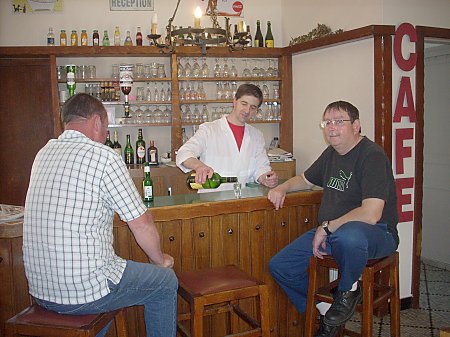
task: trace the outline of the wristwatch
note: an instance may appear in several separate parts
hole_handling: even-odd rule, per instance
[[[328,225],[329,227],[329,221],[324,221],[322,224],[322,228],[323,228],[327,235],[331,235],[333,233],[329,230]]]

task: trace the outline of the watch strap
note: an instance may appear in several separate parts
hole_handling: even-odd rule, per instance
[[[322,224],[322,228],[323,228],[327,235],[331,235],[332,233],[329,229],[328,227],[329,223],[329,221],[324,221]]]

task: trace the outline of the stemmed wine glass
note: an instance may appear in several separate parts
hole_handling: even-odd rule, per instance
[[[197,59],[195,59],[194,62],[192,72],[192,76],[197,78],[201,76],[201,69],[197,61]]]
[[[224,62],[222,73],[222,76],[225,77],[230,77],[230,71],[227,61],[229,60],[226,58],[225,57]]]
[[[246,59],[244,60],[245,66],[245,67],[242,74],[243,77],[251,77],[252,74],[251,73],[250,69],[248,67],[248,60]]]
[[[264,81],[262,89],[263,99],[269,99],[270,97],[270,92],[268,87],[266,83]]]
[[[209,77],[209,71],[210,71],[207,62],[206,64],[206,59],[204,56],[202,59],[201,75],[204,79],[205,78]]]
[[[185,77],[185,70],[183,66],[182,67],[180,59],[178,59],[177,66],[178,67],[177,72],[178,77]]]
[[[231,61],[232,65],[230,71],[230,77],[236,77],[238,76],[238,72],[236,67],[235,65],[235,61],[233,58]]]
[[[219,63],[219,59],[217,57],[216,59],[216,63],[214,69],[214,77],[221,77],[222,75],[222,71]]]
[[[259,70],[257,63],[257,61],[255,58],[254,63],[255,64],[253,69],[252,70],[252,74],[251,72],[252,77],[258,77],[260,72],[260,68]]]
[[[189,57],[186,58],[186,63],[184,68],[185,72],[185,76],[187,77],[191,77],[192,75],[192,67],[189,62]]]

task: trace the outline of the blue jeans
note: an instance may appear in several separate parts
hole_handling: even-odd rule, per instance
[[[110,293],[102,298],[90,303],[75,305],[71,305],[59,304],[38,299],[35,301],[41,306],[49,310],[55,311],[59,313],[77,315],[98,313],[112,311],[121,308],[137,305],[144,305],[146,332],[146,337],[175,337],[176,333],[176,318],[178,281],[172,269],[159,267],[148,263],[141,263],[128,260],[127,265],[120,282],[116,285],[109,281]],[[105,336],[112,322],[96,335],[100,337]]]
[[[326,253],[333,256],[338,264],[341,277],[338,287],[340,291],[347,291],[351,289],[353,283],[359,279],[369,259],[388,256],[396,250],[397,246],[392,234],[388,230],[387,225],[380,223],[373,225],[357,221],[352,221],[343,225],[328,237],[326,243]],[[316,229],[311,229],[285,247],[272,258],[269,264],[271,274],[284,291],[300,313],[306,310],[308,283],[308,270],[310,257],[313,256],[312,249],[312,242]]]

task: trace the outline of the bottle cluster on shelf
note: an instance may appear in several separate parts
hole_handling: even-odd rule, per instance
[[[80,35],[76,29],[71,30],[61,29],[59,35],[59,46],[133,46],[154,45],[156,41],[159,43],[167,42],[176,45],[193,45],[195,40],[193,32],[189,29],[187,34],[181,34],[169,36],[163,36],[157,33],[158,28],[157,19],[157,14],[154,12],[149,31],[147,31],[150,35],[143,33],[141,27],[137,26],[135,31],[132,36],[131,30],[127,29],[123,35],[119,26],[115,26],[114,32],[111,39],[108,30],[103,30],[102,37],[98,29],[94,29],[90,35],[86,29],[82,29]],[[267,29],[264,39],[262,33],[260,20],[257,20],[256,31],[254,37],[251,35],[250,26],[246,25],[241,21],[234,25],[235,30],[232,36],[233,43],[237,45],[243,44],[246,47],[263,47],[274,48],[274,38],[272,32],[271,22],[267,20]],[[53,27],[50,27],[46,37],[46,42],[47,46],[53,46],[57,45],[57,41]],[[173,30],[182,29],[182,26],[179,27],[173,26]],[[244,39],[242,33],[246,33]],[[143,42],[148,40],[148,44]]]
[[[143,134],[142,129],[139,129],[135,147],[132,146],[131,141],[131,135],[127,133],[126,137],[127,141],[124,149],[122,152],[122,147],[118,140],[118,132],[114,130],[114,143],[110,137],[110,130],[107,131],[107,138],[104,144],[115,150],[124,160],[126,164],[143,164],[147,162],[151,165],[158,165],[159,163],[158,150],[153,139],[149,141],[149,146],[147,149]]]

